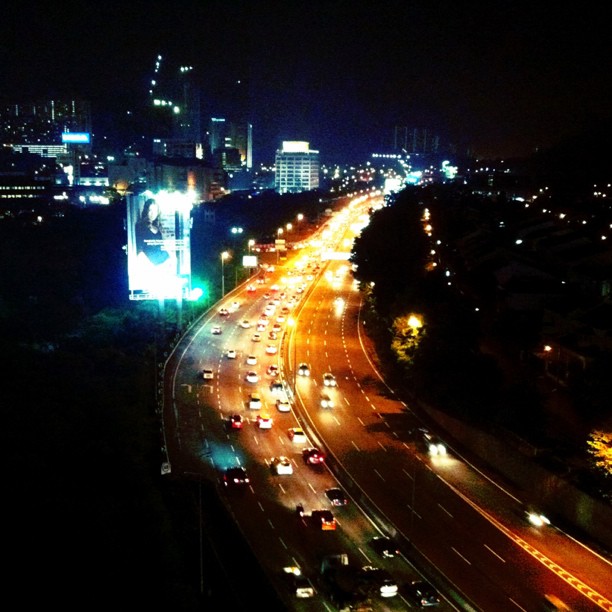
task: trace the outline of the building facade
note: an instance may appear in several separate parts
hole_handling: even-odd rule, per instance
[[[275,189],[279,194],[290,193],[296,193],[313,190],[319,188],[319,172],[320,168],[319,151],[309,149],[309,142],[299,141],[283,141],[281,149],[277,150],[275,160]]]

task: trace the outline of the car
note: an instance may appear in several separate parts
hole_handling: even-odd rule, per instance
[[[344,506],[348,504],[348,499],[345,493],[341,489],[337,487],[333,487],[325,491],[325,495],[333,506]]]
[[[223,475],[223,484],[227,487],[241,487],[247,485],[250,481],[245,468],[240,466],[237,466],[226,469]]]
[[[273,345],[267,345],[265,351],[268,354],[276,354],[278,349],[277,350],[277,346]]]
[[[293,442],[298,443],[303,443],[307,442],[307,438],[305,433],[302,428],[298,427],[293,427],[288,430],[289,437]]]
[[[228,309],[224,307],[223,307],[218,310],[220,316],[227,316],[230,314]]]
[[[242,416],[239,414],[233,414],[228,417],[228,424],[231,430],[232,429],[242,429],[243,427],[243,421],[244,423]]]
[[[447,449],[445,444],[426,428],[419,428],[418,431],[422,445],[431,456],[443,456],[447,454]]]
[[[315,594],[315,590],[309,579],[304,576],[301,570],[298,566],[288,566],[283,568],[283,572],[287,580],[291,590],[297,598],[312,598]]]
[[[257,357],[254,355],[248,355],[246,359],[247,366],[248,365],[256,365],[257,363]]]
[[[272,328],[272,331],[277,332],[277,333],[281,331],[282,328],[280,324],[279,323],[275,323]]]
[[[272,340],[276,340],[278,339],[278,335],[276,332],[270,331],[268,335],[268,339]]]
[[[281,457],[276,457],[271,460],[270,465],[275,474],[280,475],[289,475],[293,474],[293,464],[289,458],[285,456],[279,456]]]
[[[312,510],[310,517],[311,522],[316,526],[319,526],[321,530],[327,531],[336,529],[336,520],[333,514],[330,510],[322,509]]]
[[[236,359],[237,354],[235,349],[228,349],[226,352],[226,358],[231,359]]]
[[[202,372],[202,378],[206,380],[210,380],[214,379],[214,374],[213,370],[208,368],[204,368]]]
[[[259,429],[271,429],[273,424],[273,419],[267,414],[261,414],[257,416],[256,423]]]
[[[320,399],[320,404],[322,408],[333,408],[334,404],[333,400],[332,399],[328,394],[324,393],[322,393]]]
[[[323,382],[324,386],[329,387],[333,387],[337,386],[337,383],[334,375],[330,373],[325,373],[323,376]]]
[[[407,587],[405,594],[413,603],[422,608],[428,607],[432,607],[440,605],[440,600],[437,591],[432,585],[425,581],[421,580],[411,582]]]
[[[272,394],[277,396],[281,395],[283,396],[285,395],[285,391],[284,384],[280,381],[272,381],[270,384],[270,390]]]
[[[240,302],[236,301],[233,301],[231,305],[229,310],[230,312],[234,312],[238,310],[240,307]]]
[[[258,382],[259,380],[259,375],[254,371],[248,371],[245,378],[247,382],[254,384]]]
[[[211,328],[211,333],[214,335],[218,335],[222,334],[222,328],[218,325],[216,325]]]
[[[269,376],[275,377],[279,375],[279,369],[278,365],[274,364],[270,364],[267,369],[266,372]]]
[[[276,406],[279,412],[284,412],[284,413],[292,411],[291,410],[291,406],[290,402],[286,399],[280,399],[280,398],[276,400]]]
[[[303,376],[310,376],[310,367],[308,363],[303,362],[298,365],[298,369],[297,371],[298,375]]]
[[[245,319],[240,322],[240,327],[247,329],[251,327],[251,322]]]
[[[387,558],[392,558],[397,556],[400,554],[396,544],[391,538],[384,536],[375,536],[370,542],[371,547],[381,556]]]
[[[302,450],[302,455],[304,462],[308,465],[314,466],[321,465],[325,462],[325,456],[318,448],[314,447],[310,447]]]
[[[366,565],[360,569],[360,577],[364,583],[377,592],[381,597],[386,598],[397,596],[399,590],[398,586],[387,570],[369,565]]]
[[[260,394],[258,392],[254,392],[249,395],[248,406],[249,404],[249,409],[261,409],[262,406],[262,402]]]
[[[265,328],[269,325],[269,321],[268,317],[266,313],[263,313],[259,319],[258,320],[258,327],[260,326]]]
[[[256,286],[252,284],[251,284],[247,286],[247,292],[251,293],[256,291]]]
[[[251,340],[254,342],[259,342],[261,341],[261,337],[260,333],[256,333],[252,335]]]
[[[280,324],[285,322],[285,315],[281,314],[277,316],[276,321]]]
[[[549,518],[538,510],[533,508],[529,508],[524,511],[525,513],[525,517],[532,526],[539,527],[549,526],[551,523]]]
[[[258,332],[262,332],[265,331],[266,327],[266,325],[258,323],[256,327],[256,331]]]

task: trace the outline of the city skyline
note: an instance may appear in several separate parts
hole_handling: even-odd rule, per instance
[[[578,13],[557,6],[553,15],[546,7],[473,2],[459,7],[446,2],[436,3],[386,1],[375,7],[357,7],[345,1],[309,3],[307,7],[294,2],[198,2],[187,0],[169,5],[143,1],[128,4],[111,1],[99,6],[82,0],[68,8],[49,10],[44,1],[5,7],[0,55],[0,85],[6,98],[77,97],[92,100],[95,133],[121,125],[127,111],[141,112],[158,54],[173,64],[192,64],[202,90],[203,117],[245,115],[253,125],[255,163],[272,161],[283,140],[305,140],[321,152],[323,162],[356,161],[391,145],[395,126],[426,129],[461,152],[469,150],[481,157],[527,155],[610,114],[610,90],[606,59],[605,21],[595,8]]]

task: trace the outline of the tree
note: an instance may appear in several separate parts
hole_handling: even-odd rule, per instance
[[[600,469],[607,476],[612,476],[612,432],[607,432],[600,430],[595,430],[591,432],[587,441],[589,453],[593,456],[596,467]]]

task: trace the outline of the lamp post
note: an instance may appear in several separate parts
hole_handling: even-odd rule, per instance
[[[279,242],[283,233],[283,228],[278,228],[277,231],[277,240],[275,246],[276,253],[277,257],[277,265],[279,262]]]
[[[224,297],[225,293],[225,286],[224,269],[224,265],[225,261],[229,256],[229,252],[225,251],[221,253],[221,289],[222,289],[221,293],[221,297]]]

